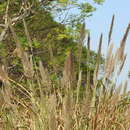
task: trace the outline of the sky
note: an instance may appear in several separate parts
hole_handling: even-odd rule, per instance
[[[104,4],[100,6],[96,6],[97,8],[97,9],[93,14],[93,16],[87,19],[86,22],[86,27],[90,30],[91,38],[91,49],[96,50],[99,39],[100,34],[103,33],[104,37],[103,44],[103,49],[102,53],[104,54],[108,51],[106,51],[107,47],[108,35],[110,25],[113,14],[115,14],[115,22],[112,39],[112,43],[114,43],[115,48],[119,47],[120,40],[121,40],[126,29],[130,21],[130,0],[105,0],[105,2]],[[124,69],[120,77],[118,82],[125,82],[125,80],[129,80],[128,77],[128,71],[130,68],[130,33],[126,44],[126,48],[125,52],[127,53],[127,59],[125,64]],[[130,81],[129,83],[128,90],[130,90]]]

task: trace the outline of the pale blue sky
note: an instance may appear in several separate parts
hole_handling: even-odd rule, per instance
[[[115,24],[113,33],[112,42],[114,43],[115,47],[118,47],[119,45],[119,43],[129,22],[130,22],[130,0],[106,0],[104,4],[101,6],[97,6],[97,11],[92,14],[94,15],[86,20],[86,25],[90,30],[92,42],[91,40],[91,48],[95,50],[97,47],[97,45],[100,33],[103,33],[104,35],[103,49],[103,53],[107,52],[106,51],[108,35],[109,28],[111,21],[112,15],[115,14]],[[130,34],[129,36],[126,45],[127,59],[126,64],[124,68],[123,74],[121,76],[120,81],[123,80],[123,82],[126,78],[127,80],[128,70],[130,67]],[[130,91],[130,87],[129,85],[129,89]]]

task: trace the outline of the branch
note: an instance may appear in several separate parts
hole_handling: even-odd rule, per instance
[[[5,13],[5,16],[3,17],[5,21],[4,24],[0,24],[0,27],[4,27],[4,28],[0,35],[0,42],[4,39],[6,34],[7,34],[7,30],[9,29],[9,25],[10,23],[13,27],[18,21],[22,20],[30,15],[32,5],[31,7],[31,5],[27,6],[23,5],[25,6],[22,5],[21,9],[20,7],[20,12],[19,12],[17,17],[10,18],[10,21],[7,20],[9,20],[8,17],[9,19],[8,15],[9,5],[9,0],[8,0]],[[23,12],[21,15],[22,10]]]

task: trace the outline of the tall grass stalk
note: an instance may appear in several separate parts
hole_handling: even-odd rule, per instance
[[[114,44],[111,43],[112,32],[113,28],[114,20],[114,15],[113,17],[109,34],[109,44],[108,53],[104,64],[103,69],[105,73],[100,76],[99,75],[102,54],[101,53],[101,48],[103,41],[103,36],[101,33],[99,44],[97,56],[96,65],[95,71],[93,75],[93,85],[90,81],[90,71],[91,70],[87,69],[87,76],[86,81],[87,85],[82,85],[82,70],[79,66],[78,77],[76,80],[76,74],[74,69],[73,52],[71,51],[66,59],[64,68],[63,75],[59,77],[54,82],[51,78],[51,73],[44,66],[41,60],[39,63],[35,63],[31,54],[27,53],[22,47],[20,42],[10,21],[9,22],[9,26],[18,50],[17,55],[20,59],[23,67],[23,76],[25,80],[25,84],[21,81],[16,81],[10,78],[4,67],[0,66],[0,79],[4,82],[3,87],[9,89],[10,93],[3,89],[1,96],[0,121],[0,127],[3,130],[69,130],[130,130],[130,94],[127,90],[128,83],[127,81],[119,85],[118,88],[116,81],[113,77],[113,75],[120,75],[126,60],[126,56],[124,52],[126,41],[130,27],[129,24],[127,28],[122,40],[121,41],[120,46],[114,54],[113,49]],[[88,44],[87,42],[88,50],[88,56],[86,60],[87,64],[89,61],[91,56],[90,43],[90,35],[88,35]],[[85,36],[84,30],[85,26],[84,24],[81,31],[81,35],[80,42],[83,44]],[[25,21],[24,22],[25,30],[25,34],[27,37],[29,43],[31,42]],[[82,45],[80,44],[78,60],[80,66],[81,55],[82,49]]]

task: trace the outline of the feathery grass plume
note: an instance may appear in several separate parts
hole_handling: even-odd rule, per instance
[[[23,19],[23,21],[25,32],[26,36],[28,40],[29,45],[32,53],[33,50],[32,47],[32,41],[30,36],[28,30],[25,19]]]
[[[16,50],[17,56],[21,59],[23,66],[25,76],[29,78],[33,78],[34,72],[33,65],[32,56],[28,57],[30,56],[27,54],[28,53],[24,51],[18,38],[14,30],[14,29],[10,23],[9,26],[11,31],[16,44]],[[12,21],[10,19],[9,17],[9,21]]]
[[[107,54],[105,62],[105,70],[107,68],[109,61],[112,56],[113,48],[113,44],[110,44]]]
[[[92,90],[90,89],[92,89],[91,86],[92,85],[91,82],[91,70],[90,72],[89,67],[87,67],[87,87],[86,92],[87,96],[90,96],[90,94]],[[87,61],[86,61],[88,65],[89,65],[89,64],[91,57],[90,43],[90,33],[88,33],[87,42]]]
[[[120,54],[119,50],[120,52],[120,48],[117,48],[115,54],[114,58],[115,60],[115,66],[118,66],[119,62],[120,62],[118,56],[119,58],[119,52]]]
[[[126,53],[123,57],[123,59],[118,72],[118,75],[120,75],[120,73],[121,73],[124,66],[126,59],[127,55]]]
[[[17,36],[11,23],[11,20],[8,16],[9,27],[12,33],[14,40],[16,44],[16,50],[15,48],[14,53],[16,53],[19,58],[22,58],[23,52],[24,52],[22,46],[21,48],[21,44]]]
[[[94,80],[94,85],[96,85],[96,83],[98,76],[99,68],[100,62],[101,58],[100,60],[101,56],[101,50],[103,37],[103,34],[101,34],[99,44],[97,56],[96,63],[96,67],[94,71],[93,82]]]
[[[83,23],[81,27],[80,34],[80,39],[78,45],[78,57],[79,71],[80,71],[81,58],[82,54],[82,49],[84,42],[86,34],[85,25],[85,23]]]
[[[44,68],[41,61],[39,61],[39,69],[41,77],[42,84],[46,86],[50,86],[51,84],[51,82],[49,78],[47,69]]]
[[[88,117],[90,118],[95,116],[96,112],[96,102],[97,98],[96,100],[97,94],[97,90],[96,85],[93,90],[92,97],[90,105],[90,109]]]
[[[49,42],[48,47],[50,57],[50,61],[54,61],[54,54],[52,45],[53,41],[53,40],[52,38]],[[53,64],[53,69],[56,74],[57,70],[57,69],[55,64]]]
[[[122,40],[121,41],[120,46],[117,50],[115,54],[114,59],[113,58],[112,53],[112,49],[110,49],[111,48],[111,44],[110,47],[108,53],[106,60],[105,69],[106,71],[104,72],[108,73],[106,75],[108,79],[108,75],[109,77],[111,73],[112,75],[112,71],[113,72],[115,67],[119,65],[119,69],[117,73],[118,74],[120,74],[122,69],[124,65],[124,63],[126,59],[126,54],[124,57],[124,51],[125,45],[128,35],[130,27],[130,24],[129,24],[124,35]]]
[[[118,56],[120,62],[121,61],[123,60],[124,52],[125,47],[127,38],[129,33],[130,27],[130,23],[129,23],[126,30],[124,35],[120,43],[119,54],[119,58]]]
[[[67,85],[70,89],[71,84],[73,87],[73,84],[75,80],[74,66],[74,58],[71,50],[65,62],[63,74],[63,82],[65,83],[62,83],[66,86]]]
[[[29,78],[33,78],[34,72],[33,63],[32,56],[28,57],[30,56],[26,53],[28,52],[24,52],[21,59],[23,66],[24,71],[24,75]]]
[[[109,78],[114,71],[115,65],[115,59],[113,55],[112,55],[109,60],[106,70],[105,75],[105,79],[109,79]]]
[[[110,27],[108,38],[108,47],[109,45],[110,44],[112,35],[114,23],[115,19],[115,15],[113,15]]]
[[[109,75],[111,72],[113,64],[111,64],[113,60],[113,53],[112,55],[113,48],[113,44],[110,44],[107,55],[105,62],[105,78],[109,78]]]

